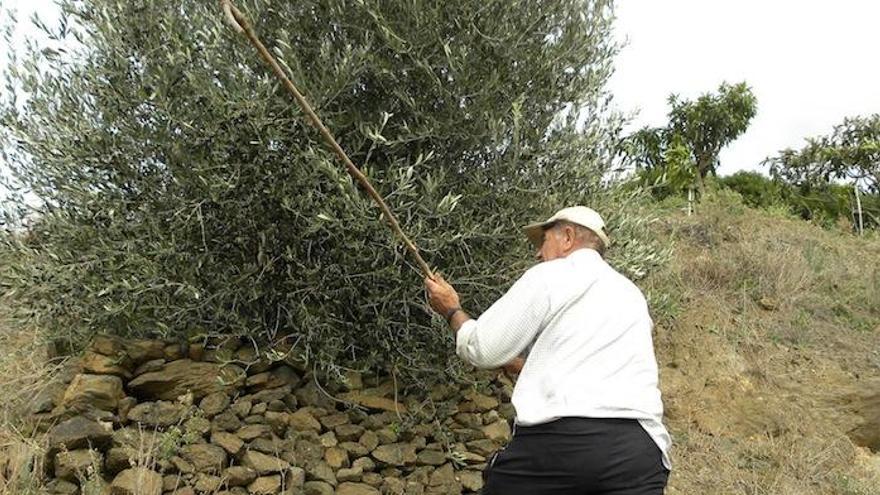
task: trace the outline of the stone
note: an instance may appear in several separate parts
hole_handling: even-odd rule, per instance
[[[282,472],[290,468],[290,464],[285,460],[259,452],[253,450],[249,450],[243,454],[241,461],[242,465],[246,466],[256,471],[259,475],[263,475]]]
[[[189,392],[196,399],[200,399],[210,394],[218,392],[230,392],[241,386],[245,378],[245,371],[234,365],[222,365],[214,363],[195,362],[187,359],[182,359],[165,364],[160,370],[143,374],[135,378],[128,383],[128,388],[135,396],[150,399],[172,400]]]
[[[270,401],[269,400],[267,407],[269,412],[282,412],[287,410],[288,408],[284,401],[279,399],[275,399]]]
[[[388,495],[406,495],[406,482],[398,478],[389,477],[384,479],[381,488],[381,493]]]
[[[197,480],[194,487],[196,492],[203,493],[216,493],[222,484],[224,480],[217,476],[199,473],[196,478]]]
[[[49,430],[48,437],[49,448],[51,453],[63,450],[73,450],[87,448],[102,450],[110,444],[112,436],[109,431],[98,423],[81,416],[75,416],[55,426]]]
[[[184,426],[183,424],[184,431],[192,437],[194,436],[203,437],[211,431],[211,423],[207,418],[196,416],[185,421]]]
[[[483,480],[482,473],[475,471],[466,471],[459,472],[460,483],[464,489],[474,492],[480,492],[482,489],[484,484]]]
[[[287,485],[290,489],[294,490],[302,488],[305,482],[306,475],[304,469],[300,467],[292,467],[288,470],[287,481]]]
[[[477,429],[482,427],[483,423],[482,419],[480,415],[475,413],[459,413],[454,416],[455,421],[462,425],[463,427],[468,428],[472,428]]]
[[[225,392],[215,392],[205,396],[205,397],[200,400],[199,407],[206,418],[211,418],[223,412],[230,405],[230,398]]]
[[[306,479],[323,481],[335,486],[337,484],[337,480],[335,476],[335,472],[325,461],[319,461],[306,466],[305,465]]]
[[[250,412],[250,415],[263,415],[267,410],[267,406],[266,404],[261,402],[262,403],[255,404],[252,408]]]
[[[364,472],[372,472],[376,467],[375,463],[371,458],[367,457],[360,457],[355,460],[352,464],[352,468],[360,469]]]
[[[304,483],[303,488],[304,495],[334,495],[334,491],[333,486],[325,482],[319,481],[308,481]]]
[[[103,375],[114,375],[124,379],[130,379],[132,375],[131,370],[131,361],[123,354],[116,356],[107,356],[95,352],[91,350],[87,350],[82,357],[81,362],[82,369],[85,373]]]
[[[349,461],[348,452],[341,448],[337,447],[332,447],[325,450],[324,459],[330,467],[336,470],[349,466]]]
[[[161,359],[153,359],[146,362],[137,367],[134,372],[134,376],[138,376],[149,372],[153,372],[161,370],[163,366],[166,362],[165,359],[159,358]]]
[[[70,481],[75,481],[79,478],[84,478],[91,468],[99,472],[103,464],[103,460],[100,452],[88,449],[82,449],[78,450],[63,451],[57,454],[55,458],[54,467],[55,477]]]
[[[351,456],[356,457],[360,457],[368,455],[370,451],[365,447],[361,444],[356,442],[341,442],[337,446],[347,451]]]
[[[75,495],[79,494],[79,488],[76,484],[60,479],[54,479],[47,483],[44,487],[47,493],[53,495]]]
[[[187,344],[183,343],[173,343],[165,346],[163,350],[163,356],[166,361],[172,361],[182,359],[186,356],[188,352],[188,348]]]
[[[321,417],[320,422],[326,429],[331,430],[336,427],[342,425],[347,424],[350,422],[347,414],[343,413],[337,413],[333,414],[329,414]]]
[[[268,403],[277,400],[282,400],[291,393],[292,389],[289,385],[281,387],[263,390],[255,393],[251,396],[252,400],[256,402],[263,402]]]
[[[52,382],[43,387],[33,399],[29,409],[32,414],[49,413],[56,405],[60,404],[67,386],[66,384],[58,382]]]
[[[253,482],[258,477],[258,473],[252,468],[245,466],[232,466],[223,471],[222,477],[225,479],[229,486],[245,486]]]
[[[170,493],[170,495],[196,495],[196,494],[195,490],[191,487],[187,486],[180,488]]]
[[[453,467],[451,463],[447,463],[434,471],[430,476],[429,483],[430,486],[448,485],[456,483],[455,474]]]
[[[280,492],[282,485],[282,479],[280,475],[274,475],[268,476],[259,477],[250,484],[248,486],[248,493],[255,495],[274,495]]]
[[[114,475],[131,466],[130,459],[136,457],[137,452],[133,449],[125,447],[113,447],[107,451],[104,462],[104,469],[109,474]]]
[[[477,393],[473,390],[464,396],[468,401],[472,402],[474,406],[474,410],[478,412],[485,412],[497,408],[499,404],[498,400],[493,397]]]
[[[362,426],[349,424],[338,425],[334,430],[337,438],[341,441],[358,441],[365,430]]]
[[[363,381],[362,374],[359,372],[350,370],[345,372],[344,371],[342,383],[343,387],[350,391],[360,390],[363,389]]]
[[[289,423],[289,418],[290,414],[286,412],[267,411],[265,414],[265,420],[275,433],[282,435]]]
[[[212,429],[216,431],[220,430],[223,431],[232,431],[237,430],[242,426],[240,419],[235,414],[230,411],[225,411],[213,417],[212,424]]]
[[[493,453],[498,450],[499,446],[495,441],[487,439],[483,439],[481,440],[476,440],[468,442],[467,443],[468,450],[479,454],[485,456],[491,455]]]
[[[407,411],[406,407],[402,404],[391,399],[366,394],[362,391],[353,391],[340,395],[341,399],[358,405],[368,409],[392,412],[403,414]]]
[[[511,429],[507,421],[500,419],[482,428],[483,432],[488,439],[501,443],[505,443],[509,441],[511,437]]]
[[[418,453],[417,460],[417,464],[424,465],[440,466],[446,462],[446,457],[444,453],[440,451],[434,450],[423,450]]]
[[[253,404],[251,400],[243,399],[239,399],[234,402],[230,408],[230,411],[237,415],[238,417],[243,418],[249,415],[252,408]]]
[[[339,482],[352,481],[361,481],[363,474],[363,469],[359,467],[354,467],[350,468],[342,468],[337,471],[336,477]]]
[[[335,435],[334,431],[329,431],[319,436],[319,441],[322,446],[326,448],[333,447],[337,446],[339,442]]]
[[[78,374],[73,379],[64,394],[61,405],[69,409],[82,412],[96,409],[108,411],[116,411],[119,402],[125,395],[122,384],[122,380],[118,376],[108,375]]]
[[[414,463],[417,459],[415,447],[409,444],[403,443],[395,443],[393,444],[381,445],[372,451],[372,457],[377,460],[383,463],[394,466],[401,466]]]
[[[376,433],[372,431],[365,431],[361,436],[358,441],[362,445],[369,451],[374,450],[379,444],[379,439]],[[387,443],[393,443],[392,441]]]
[[[223,431],[218,431],[211,434],[211,443],[219,446],[232,456],[237,456],[241,451],[244,446],[244,442],[236,435]]]
[[[184,474],[190,474],[195,473],[195,468],[192,463],[184,459],[179,456],[173,456],[171,459],[171,463],[178,472]]]
[[[182,479],[180,474],[170,474],[163,477],[163,491],[168,492],[174,491],[181,487],[185,483]]]
[[[293,447],[293,442],[289,441],[285,441],[273,435],[271,438],[259,438],[250,442],[249,449],[268,454],[278,456],[281,451],[289,449]]]
[[[135,366],[139,365],[150,360],[164,358],[165,343],[159,340],[147,339],[140,339],[136,340],[125,340],[125,351]]]
[[[398,436],[395,432],[388,428],[382,428],[375,432],[377,439],[380,444],[385,444],[396,443],[398,440]]]
[[[130,468],[119,473],[114,479],[111,485],[110,495],[161,495],[163,490],[163,480],[160,474],[145,468]]]
[[[383,476],[377,473],[364,473],[362,478],[362,482],[366,484],[374,487],[378,487],[382,485],[383,480]]]
[[[211,474],[221,472],[225,466],[227,458],[226,450],[216,445],[210,444],[192,444],[180,447],[180,457],[193,465],[195,471]]]
[[[339,485],[336,490],[336,495],[381,495],[380,491],[367,484],[350,482],[344,482]]]
[[[181,423],[188,414],[188,408],[178,402],[159,401],[157,402],[146,402],[138,404],[131,409],[127,415],[129,420],[144,425],[151,427],[165,427]]]
[[[291,427],[298,431],[309,430],[313,430],[319,432],[321,431],[321,424],[312,416],[307,408],[301,408],[289,416],[289,423]]]
[[[323,391],[319,389],[315,382],[314,378],[310,378],[305,385],[303,385],[296,389],[295,394],[299,403],[304,406],[321,407],[328,409],[333,409],[335,406],[335,401]]]
[[[270,438],[272,433],[271,428],[263,424],[249,424],[244,426],[243,426],[236,431],[236,435],[244,441],[250,441],[259,438]]]

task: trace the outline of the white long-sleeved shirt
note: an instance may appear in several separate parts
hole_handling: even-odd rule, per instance
[[[538,264],[530,269],[496,302],[478,318],[465,322],[456,334],[456,351],[461,358],[480,368],[498,368],[527,351],[528,357],[515,385],[512,402],[516,410],[516,423],[525,426],[544,423],[563,417],[622,418],[637,420],[661,450],[664,467],[671,469],[669,454],[671,439],[662,422],[663,407],[658,382],[658,370],[652,342],[652,323],[644,295],[632,282],[609,266],[595,250],[579,249],[562,258]]]

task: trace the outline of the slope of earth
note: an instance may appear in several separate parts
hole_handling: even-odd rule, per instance
[[[693,217],[671,213],[658,223],[658,235],[673,247],[673,261],[644,284],[649,294],[668,294],[652,298],[657,324],[656,343],[668,423],[675,443],[669,494],[880,494],[880,238],[859,238],[844,231],[824,230],[788,216],[745,208],[735,197],[721,196],[708,199]]]

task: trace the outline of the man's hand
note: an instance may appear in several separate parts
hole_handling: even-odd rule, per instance
[[[438,274],[434,274],[434,278],[425,278],[425,284],[428,294],[429,302],[433,310],[445,318],[449,318],[449,313],[456,309],[460,309],[460,302],[458,294],[452,286],[444,280],[442,276]]]

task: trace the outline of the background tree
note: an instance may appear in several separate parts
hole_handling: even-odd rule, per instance
[[[27,224],[28,234],[3,237],[17,261],[0,267],[0,283],[50,336],[78,342],[97,332],[198,339],[213,335],[286,343],[313,362],[328,366],[384,367],[431,376],[450,366],[451,337],[425,307],[421,278],[368,199],[359,192],[246,42],[226,25],[215,1],[61,1],[64,19],[48,30],[55,41],[16,60],[0,109],[6,153],[17,183],[42,200],[34,215],[20,197],[6,221],[10,229]],[[480,313],[530,262],[530,249],[517,227],[573,202],[598,205],[616,228],[612,263],[637,278],[663,257],[640,237],[643,223],[635,196],[623,197],[602,185],[619,126],[606,110],[604,88],[616,48],[611,39],[612,8],[607,0],[563,0],[551,2],[456,0],[440,3],[379,1],[308,0],[300,2],[253,0],[239,4],[356,163],[360,164],[392,206],[427,258],[456,283],[471,310]]]
[[[836,126],[830,135],[811,138],[807,139],[807,145],[800,150],[786,149],[782,151],[775,157],[768,158],[765,162],[770,168],[772,175],[793,184],[818,183],[839,180],[855,184],[867,193],[880,193],[880,113],[867,117],[846,118],[843,123]]]
[[[631,136],[626,153],[637,169],[652,171],[649,176],[675,176],[683,179],[682,174],[674,171],[686,167],[693,167],[693,174],[700,189],[704,189],[706,175],[715,174],[721,149],[745,132],[751,120],[756,115],[757,99],[744,81],[733,85],[722,83],[716,93],[706,93],[694,100],[682,99],[673,94],[669,98],[670,111],[668,126],[657,128],[644,128]],[[673,189],[688,189],[692,184],[678,184],[672,185]],[[668,172],[656,170],[672,167]]]

